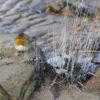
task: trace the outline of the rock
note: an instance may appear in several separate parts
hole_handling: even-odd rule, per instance
[[[70,11],[66,9],[64,10],[63,10],[60,12],[59,13],[60,16],[64,16],[71,17],[75,17],[75,15]]]
[[[99,96],[92,94],[91,94],[87,92],[78,91],[77,89],[71,89],[67,90],[63,90],[60,96],[57,100],[66,100],[67,97],[68,99],[69,100],[90,100],[88,99],[95,100],[99,100]]]
[[[18,98],[21,90],[21,88],[26,81],[31,76],[32,72],[34,69],[34,65],[31,65],[31,64],[27,62],[31,56],[32,57],[33,57],[35,53],[34,50],[32,50],[29,52],[25,52],[21,54],[17,55],[16,56],[16,51],[14,47],[14,37],[15,39],[16,35],[6,35],[6,36],[5,38],[5,35],[0,35],[1,36],[0,38],[4,38],[2,39],[0,39],[3,42],[1,42],[4,46],[3,48],[1,44],[0,46],[1,46],[0,52],[4,55],[0,61],[0,76],[4,76],[2,77],[0,77],[0,84],[2,87],[2,89],[3,87],[2,91],[0,87],[0,100],[13,100],[8,98],[10,97],[9,96],[10,96],[12,98],[15,97],[13,98]],[[9,42],[7,42],[7,39],[4,39],[7,37],[8,38]],[[2,92],[3,89],[6,90]],[[9,93],[9,95],[8,97],[7,93],[8,95]],[[10,46],[9,44],[10,41]]]
[[[42,90],[38,93],[37,94],[36,96],[35,94],[35,99],[38,100],[38,99],[41,100],[53,100],[54,99],[53,95],[50,90],[51,89],[46,88],[48,89],[45,88],[44,89],[40,89]]]
[[[98,51],[95,56],[92,61],[92,62],[96,64],[100,64],[100,53]]]
[[[0,88],[0,99],[3,100],[12,100],[12,98],[1,85]]]
[[[85,85],[86,89],[91,92],[100,92],[100,68],[98,68],[95,74],[96,75],[92,77]]]
[[[1,84],[3,88],[4,88],[6,92],[3,92],[7,94],[2,94],[2,92],[0,89],[0,96],[1,100],[12,100],[8,97],[15,98],[15,100],[19,99],[17,98],[22,98],[21,100],[26,100],[27,97],[30,96],[30,95],[33,91],[36,85],[36,88],[39,88],[41,84],[39,83],[41,82],[37,83],[36,84],[36,79],[40,79],[40,76],[42,77],[43,78],[42,75],[40,75],[42,71],[42,69],[40,70],[38,70],[39,64],[40,63],[44,62],[44,59],[45,59],[40,48],[36,47],[34,48],[35,45],[33,43],[32,47],[33,46],[31,50],[25,52],[21,52],[16,55],[16,49],[14,48],[14,41],[12,41],[11,36],[10,34],[9,41],[9,42],[13,43],[11,46],[12,47],[6,48],[7,47],[3,48],[2,46],[2,52],[4,55],[5,56],[1,59],[0,64],[0,76],[4,76],[2,77],[0,77],[0,86]],[[31,63],[29,59],[31,58],[29,57],[36,57],[36,56],[40,59],[42,59],[43,57],[43,61],[41,60],[38,61],[38,65],[36,62],[37,62],[38,58],[35,63]],[[5,43],[7,46],[8,42],[4,42],[3,46]],[[42,68],[43,68],[44,64],[41,64]],[[5,41],[7,40],[3,40],[1,41]],[[40,80],[39,81],[43,80],[42,79]],[[25,95],[24,95],[24,91],[25,93]],[[8,93],[9,95],[9,96],[7,95]],[[23,95],[25,96],[23,97],[22,95]],[[36,52],[37,49],[37,53]],[[36,54],[38,53],[38,55]],[[27,90],[25,91],[23,90]],[[14,37],[13,38],[14,40]],[[37,71],[34,71],[35,70]],[[5,96],[6,95],[8,96]]]
[[[31,64],[24,63],[24,60],[26,61],[26,57],[25,60],[24,57],[26,56],[20,56],[16,58],[12,57],[14,58],[12,58],[14,62],[9,64],[8,64],[4,62],[0,68],[0,73],[3,77],[0,78],[0,83],[6,91],[12,98],[14,97],[18,98],[19,94],[21,90],[21,88],[24,83],[30,76],[32,72],[33,69],[34,71],[34,66],[30,65]],[[1,66],[1,63],[0,65]]]
[[[65,0],[57,0],[53,1],[49,4],[47,12],[50,13],[58,13],[62,11],[66,6],[67,4]]]

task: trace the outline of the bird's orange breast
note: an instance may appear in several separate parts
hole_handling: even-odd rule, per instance
[[[25,38],[17,38],[16,41],[16,45],[20,45],[24,46],[26,42]]]

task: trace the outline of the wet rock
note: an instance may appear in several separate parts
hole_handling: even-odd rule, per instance
[[[33,12],[38,14],[42,14],[46,12],[47,7],[47,3],[42,1],[42,2],[39,3],[33,7],[31,8],[33,8]]]

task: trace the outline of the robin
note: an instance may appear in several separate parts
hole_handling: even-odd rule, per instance
[[[25,51],[29,50],[30,46],[30,43],[29,38],[26,34],[22,33],[18,33],[20,34],[16,37],[15,44],[15,46],[16,50],[21,51]]]

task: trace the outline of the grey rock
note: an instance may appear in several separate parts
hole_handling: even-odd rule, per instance
[[[98,50],[98,54],[97,52],[94,58],[93,58],[92,62],[96,64],[100,64],[100,52]]]

